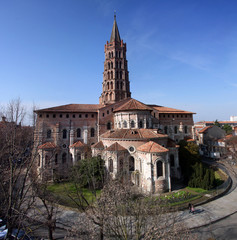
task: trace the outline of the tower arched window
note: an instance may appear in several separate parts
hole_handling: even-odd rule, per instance
[[[109,172],[112,173],[113,171],[113,160],[111,159],[109,159]]]
[[[116,71],[116,79],[118,79],[118,71]]]
[[[64,152],[62,155],[62,162],[63,164],[66,163],[67,154]]]
[[[123,88],[123,84],[124,83],[120,82],[120,87],[121,91]]]
[[[93,128],[91,128],[91,137],[94,137],[95,135],[95,129]]]
[[[108,72],[108,79],[110,79],[110,72]]]
[[[163,165],[162,161],[157,161],[156,164],[156,166],[157,178],[161,176],[163,176]]]
[[[113,82],[111,82],[111,83],[110,86],[111,84],[111,89],[113,89]]]
[[[109,82],[107,82],[107,88],[109,91]]]
[[[121,57],[121,53],[120,50],[118,54],[120,55],[118,57],[120,58]]]
[[[110,69],[110,62],[108,62],[108,69]]]
[[[111,71],[111,79],[113,79],[113,71]]]
[[[49,130],[51,129],[47,130],[47,138],[51,138],[51,130]]]
[[[63,139],[66,139],[67,137],[67,130],[65,129],[63,129]]]
[[[122,71],[120,71],[120,79],[122,79]]]
[[[113,59],[113,52],[111,52],[111,56]]]
[[[123,123],[123,127],[126,128],[127,128],[127,121],[124,121]]]
[[[134,157],[131,156],[129,159],[129,171],[131,172],[135,170],[135,162]]]
[[[119,89],[119,82],[117,80],[117,89]]]
[[[113,69],[113,62],[111,62],[111,69]]]
[[[119,65],[120,70],[122,65],[121,61],[120,60]]]
[[[135,123],[132,119],[131,124],[131,128],[135,128]]]
[[[111,58],[111,53],[109,51],[109,58]]]
[[[81,136],[81,129],[79,127],[77,130],[77,138],[80,138]]]
[[[111,128],[111,122],[108,122],[107,125],[107,130],[110,130]]]
[[[139,128],[143,128],[143,121],[141,119],[139,122]]]

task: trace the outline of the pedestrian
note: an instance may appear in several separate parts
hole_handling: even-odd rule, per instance
[[[191,203],[188,204],[189,212],[190,214],[191,212],[191,207],[192,207]]]
[[[191,211],[194,215],[195,212],[193,204],[191,204]]]

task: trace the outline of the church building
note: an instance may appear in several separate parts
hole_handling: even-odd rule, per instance
[[[192,138],[193,116],[193,112],[185,111],[152,104],[145,104],[131,97],[129,75],[126,54],[127,48],[120,36],[115,15],[110,41],[106,43],[104,49],[105,55],[102,90],[99,100],[99,104],[72,104],[37,110],[37,122],[35,130],[35,148],[37,152],[37,170],[42,179],[52,180],[56,178],[63,178],[67,177],[69,173],[69,169],[79,161],[92,156],[100,156],[105,162],[106,169],[112,178],[124,175],[130,179],[133,184],[137,185],[140,190],[146,193],[155,193],[171,190],[172,179],[180,178],[181,174],[179,165],[178,150],[179,146],[177,144],[180,140]]]

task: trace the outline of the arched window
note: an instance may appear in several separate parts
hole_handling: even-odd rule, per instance
[[[109,91],[109,82],[107,82],[107,88]]]
[[[108,62],[108,69],[110,69],[110,62]]]
[[[111,79],[113,79],[113,72],[111,70]]]
[[[127,122],[125,120],[123,123],[123,127],[126,128],[127,128]]]
[[[163,165],[162,161],[157,161],[156,164],[157,178],[161,176],[163,176]]]
[[[55,154],[55,165],[59,164],[58,163],[58,154]]]
[[[111,69],[113,69],[113,62],[111,62]]]
[[[49,167],[50,163],[49,156],[47,154],[45,157],[45,167]]]
[[[94,137],[95,135],[95,129],[93,128],[91,128],[91,137]]]
[[[111,56],[113,59],[113,52],[111,52]]]
[[[120,71],[120,79],[122,79],[122,71]]]
[[[108,79],[110,79],[110,72],[108,72]]]
[[[111,89],[113,89],[113,82],[111,82],[111,83],[110,86],[111,84]]]
[[[121,56],[121,52],[119,50],[119,59]]]
[[[143,121],[141,119],[139,122],[139,128],[143,128]]]
[[[62,156],[62,162],[63,164],[66,163],[67,154],[65,153],[63,153]]]
[[[63,129],[63,139],[66,139],[67,137],[67,130],[65,129]]]
[[[120,82],[120,89],[123,89],[123,84],[124,83]]]
[[[131,124],[131,128],[135,128],[135,123],[132,119]]]
[[[174,155],[172,153],[170,156],[170,166],[173,167],[175,166]]]
[[[119,171],[122,172],[123,170],[123,159],[119,159]]]
[[[120,60],[119,65],[120,70],[121,68],[121,66],[122,64]]]
[[[166,126],[165,125],[164,130],[165,134],[168,134],[168,127]]]
[[[80,138],[81,136],[81,129],[79,127],[77,130],[77,138]]]
[[[113,160],[111,159],[109,159],[109,172],[112,173],[113,171]]]
[[[107,130],[110,130],[111,128],[111,122],[108,122],[107,125]]]
[[[51,138],[51,130],[49,130],[51,129],[47,130],[47,138]]]
[[[174,128],[175,135],[176,133],[177,135],[178,130],[176,125]]]
[[[129,171],[131,172],[135,170],[135,164],[134,157],[130,157],[129,160]]]
[[[117,89],[119,89],[119,82],[117,80]]]
[[[109,51],[109,58],[111,58],[111,53]]]
[[[188,127],[186,125],[184,128],[185,134],[189,133],[188,132]]]

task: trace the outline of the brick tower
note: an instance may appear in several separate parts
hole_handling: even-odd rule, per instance
[[[126,44],[120,38],[119,32],[116,20],[116,15],[114,15],[114,20],[113,27],[110,39],[110,41],[106,43],[105,48],[105,59],[104,63],[103,82],[103,91],[100,97],[100,103],[105,105],[114,103],[127,98],[131,97],[130,86],[127,67],[126,52]]]

